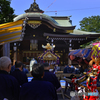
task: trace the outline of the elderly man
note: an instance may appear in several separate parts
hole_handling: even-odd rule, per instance
[[[0,100],[19,100],[19,86],[18,82],[13,76],[9,75],[9,73],[11,69],[11,61],[9,57],[4,56],[0,58]]]

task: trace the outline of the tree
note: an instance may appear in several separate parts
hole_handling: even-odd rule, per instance
[[[91,32],[100,33],[100,16],[99,15],[97,16],[93,16],[86,18],[88,17],[83,18],[81,22],[80,20],[80,26],[81,26],[79,30]],[[100,38],[96,39],[80,46],[83,48],[84,48],[88,46],[92,43],[98,41],[100,41]]]
[[[79,30],[91,32],[95,32],[99,33],[100,31],[100,16],[99,15],[97,16],[93,16],[86,18],[88,17],[83,18],[81,22],[80,20],[80,26],[81,26]]]
[[[15,15],[14,14],[14,9],[10,7],[11,0],[0,0],[0,24],[8,22],[12,22]]]

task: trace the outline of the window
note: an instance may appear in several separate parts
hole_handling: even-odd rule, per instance
[[[38,41],[36,40],[30,40],[30,50],[38,50]]]

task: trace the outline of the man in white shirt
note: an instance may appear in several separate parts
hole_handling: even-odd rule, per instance
[[[35,64],[37,64],[37,61],[33,58],[30,62],[30,73],[32,70],[32,66]]]

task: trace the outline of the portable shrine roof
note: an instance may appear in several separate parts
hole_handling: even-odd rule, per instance
[[[55,53],[51,50],[47,50],[39,56],[38,57],[39,60],[57,60],[61,57]]]

